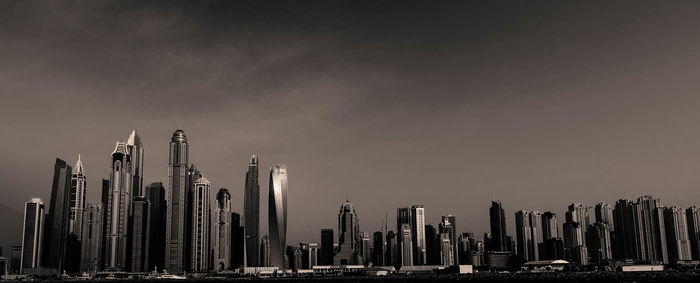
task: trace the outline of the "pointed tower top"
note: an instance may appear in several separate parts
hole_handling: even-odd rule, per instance
[[[251,155],[250,161],[250,165],[256,165],[258,164],[258,160],[257,153],[253,153],[255,154]]]
[[[76,174],[84,174],[84,170],[83,165],[81,161],[81,156],[80,153],[77,161],[73,169],[73,173]]]
[[[132,132],[127,142],[127,145],[129,145],[133,146],[141,143],[140,138],[137,133],[136,130],[132,130]]]

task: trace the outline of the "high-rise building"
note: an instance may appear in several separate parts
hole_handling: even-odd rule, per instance
[[[507,236],[506,229],[505,213],[501,203],[502,202],[493,200],[489,211],[490,213],[490,225],[491,237],[489,247],[491,251],[507,251],[507,245],[506,240]]]
[[[516,238],[517,236],[517,252],[522,261],[525,262],[537,260],[535,256],[535,252],[533,247],[534,243],[532,237],[531,216],[531,212],[522,210],[515,212]]]
[[[418,265],[422,265],[426,264],[426,250],[425,225],[425,210],[423,205],[411,205],[411,228],[413,241],[413,248],[414,264]]]
[[[574,203],[569,205],[568,209],[566,213],[566,222],[574,222],[578,223],[583,227],[588,227],[590,224],[588,207],[587,207],[580,203]]]
[[[473,264],[473,258],[472,256],[473,252],[473,248],[476,243],[474,237],[472,233],[461,233],[458,239],[459,262],[460,265],[469,265]]]
[[[696,260],[700,259],[700,208],[693,206],[686,209],[686,215],[689,235],[689,239],[691,247],[692,259]]]
[[[334,245],[333,229],[321,229],[321,265],[333,265],[334,259],[334,252],[333,243]]]
[[[689,238],[687,220],[684,209],[677,206],[667,207],[663,211],[667,241],[669,262],[686,261],[691,260],[692,256],[691,245]]]
[[[186,235],[189,231],[185,230],[186,205],[187,189],[187,173],[188,155],[189,149],[185,133],[181,130],[176,130],[171,138],[169,156],[168,180],[166,192],[167,209],[166,216],[165,269],[173,273],[179,273],[185,270],[184,260]]]
[[[150,203],[148,199],[142,196],[137,196],[133,198],[133,213],[131,227],[131,266],[130,271],[135,272],[144,272],[149,271],[150,249],[149,245],[150,241],[150,212]]]
[[[663,208],[660,199],[649,195],[638,198],[637,203],[641,206],[642,218],[642,235],[645,243],[646,253],[648,256],[647,260],[668,264],[668,254],[665,231],[665,227],[663,215]]]
[[[230,246],[231,256],[231,267],[236,268],[243,267],[245,262],[245,236],[244,227],[241,223],[241,218],[240,214],[233,212],[231,215],[231,242]],[[255,249],[256,252],[259,248],[259,247]]]
[[[616,204],[613,213],[615,230],[616,252],[615,258],[620,259],[631,259],[639,261],[649,261],[657,263],[668,263],[668,253],[666,239],[666,229],[664,224],[663,209],[659,199],[651,196],[642,196],[635,202],[627,200],[619,200]]]
[[[232,229],[231,226],[231,219],[232,215],[231,210],[231,196],[226,188],[221,188],[216,195],[216,201],[212,217],[211,231],[213,236],[212,248],[213,266],[214,269],[219,271],[231,269],[231,254],[230,250]]]
[[[412,243],[412,234],[410,224],[402,224],[401,229],[401,245],[400,252],[401,266],[413,266]]]
[[[385,260],[386,242],[384,233],[381,231],[377,231],[373,233],[373,248],[372,263],[376,266],[385,266]]]
[[[20,265],[20,273],[25,273],[29,269],[35,269],[40,267],[41,263],[41,252],[43,248],[44,220],[45,209],[44,202],[38,198],[33,198],[25,203],[22,242]]]
[[[101,256],[100,265],[97,270],[104,270],[105,264],[106,259],[105,258],[107,247],[107,215],[106,210],[109,205],[109,199],[110,191],[111,187],[109,179],[102,179],[101,199],[102,207],[102,223],[101,246],[100,244],[101,250]]]
[[[270,242],[270,261],[273,266],[280,267],[284,267],[284,253],[286,245],[287,215],[287,202],[288,182],[287,169],[284,164],[278,164],[271,167],[270,173],[269,192],[269,203],[268,207]]]
[[[454,262],[452,244],[449,233],[440,233],[440,242],[441,250],[440,248],[441,259],[440,264],[443,265],[452,265]]]
[[[588,253],[587,248],[584,244],[585,238],[583,229],[579,223],[571,221],[566,221],[563,226],[564,234],[564,253],[565,257],[568,261],[576,263],[582,265],[588,265]]]
[[[407,224],[410,228],[413,222],[411,210],[410,207],[401,207],[397,209],[397,234],[398,232],[397,239],[397,247],[399,251],[399,254],[403,254],[400,252],[404,249],[403,244],[403,238],[401,234],[403,225]]]
[[[549,238],[544,241],[543,257],[542,255],[541,260],[560,260],[565,258],[564,253],[564,243],[562,239],[558,238]]]
[[[10,262],[11,260],[10,269],[10,273],[13,274],[21,274],[21,263],[22,251],[22,247],[21,245],[19,246],[12,246],[11,249],[11,253]],[[39,256],[41,256],[41,253],[39,253]]]
[[[261,266],[264,267],[270,267],[271,265],[270,256],[271,250],[269,238],[267,235],[266,235],[261,238],[260,256],[261,262]]]
[[[145,193],[143,189],[143,173],[144,151],[140,138],[135,130],[133,130],[127,142],[127,148],[128,152],[131,157],[132,168],[131,166],[132,186],[133,196],[145,196]]]
[[[129,261],[130,243],[128,240],[130,233],[130,227],[129,222],[132,211],[132,195],[131,158],[128,153],[125,142],[117,142],[114,150],[111,156],[110,189],[108,196],[108,205],[106,209],[107,219],[106,225],[107,229],[106,240],[107,244],[105,256],[105,269],[112,271],[126,271],[130,268]]]
[[[542,214],[542,230],[543,234],[542,236],[543,240],[551,238],[559,238],[557,221],[555,213],[549,211]]]
[[[387,244],[386,261],[386,266],[393,266],[397,267],[400,266],[399,254],[397,240],[397,235],[391,230],[387,232],[386,240]]]
[[[186,187],[185,208],[186,208],[184,225],[186,233],[185,234],[185,256],[184,265],[191,270],[193,264],[192,259],[195,255],[192,254],[194,249],[193,245],[194,241],[193,237],[194,233],[192,232],[195,228],[193,221],[195,209],[193,208],[195,200],[195,189],[196,181],[202,178],[203,174],[198,170],[195,164],[191,164],[187,169]]]
[[[601,222],[607,224],[608,227],[611,232],[615,231],[614,230],[614,221],[612,211],[612,206],[606,202],[602,202],[595,205],[595,221],[597,222]]]
[[[341,205],[338,217],[338,232],[339,242],[338,240],[339,250],[334,259],[334,265],[347,265],[358,264],[357,259],[360,241],[359,236],[359,221],[353,204],[348,199]]]
[[[426,248],[426,265],[440,265],[440,250],[439,235],[436,228],[433,225],[429,224],[425,226]]]
[[[69,212],[70,195],[71,167],[62,160],[57,157],[54,167],[54,172],[49,211],[47,216],[43,242],[45,247],[42,251],[44,253],[41,258],[42,266],[58,270],[63,270],[67,257],[67,246],[69,237],[70,211]]]
[[[81,260],[80,271],[85,273],[94,274],[100,270],[102,265],[101,260],[102,262],[103,224],[104,211],[102,203],[90,203],[87,207],[83,215],[82,226],[83,224],[81,242]]]
[[[452,246],[452,258],[454,261],[450,264],[455,265],[459,265],[459,258],[457,254],[458,252],[457,238],[456,227],[456,220],[455,216],[451,215],[442,216],[442,220],[439,225],[439,233],[447,233],[450,238],[450,243]],[[442,241],[441,244],[442,246]]]
[[[195,186],[193,194],[192,208],[192,236],[191,265],[190,270],[194,272],[203,272],[208,270],[209,266],[209,235],[210,213],[209,198],[211,186],[209,181],[205,178],[200,178],[195,182]]]
[[[81,231],[82,225],[82,216],[85,210],[86,178],[79,153],[78,159],[71,175],[70,205],[70,224],[69,233],[72,233],[78,236],[78,240],[82,235]]]
[[[361,232],[360,235],[360,255],[361,261],[360,261],[363,265],[367,266],[371,263],[371,259],[372,259],[371,253],[370,234],[366,232]]]
[[[304,256],[303,261],[303,268],[307,269],[311,269],[314,266],[318,265],[319,261],[319,244],[317,243],[308,243],[308,244],[303,255]]]
[[[259,238],[259,221],[260,187],[258,181],[258,157],[254,153],[251,157],[246,175],[246,181],[244,195],[244,217],[246,249],[246,262],[247,266],[259,266],[260,262],[258,254]]]
[[[145,187],[145,193],[149,203],[150,224],[149,231],[150,234],[148,247],[149,249],[149,257],[148,270],[161,270],[164,268],[165,260],[165,250],[166,244],[165,240],[166,222],[166,208],[165,189],[161,182],[154,182]]]
[[[586,234],[586,246],[593,263],[600,263],[608,261],[612,258],[611,232],[609,228],[609,224],[602,222],[597,222],[588,226]]]

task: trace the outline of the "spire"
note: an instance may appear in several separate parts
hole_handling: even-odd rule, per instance
[[[129,145],[133,146],[141,143],[140,140],[140,138],[137,133],[135,129],[134,129],[130,135],[130,136],[127,142],[127,145]]]
[[[78,158],[78,159],[73,169],[73,173],[78,174],[84,174],[84,171],[83,166],[81,161],[81,157],[80,152]]]

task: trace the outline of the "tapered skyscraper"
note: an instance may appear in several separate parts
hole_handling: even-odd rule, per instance
[[[185,232],[184,227],[186,211],[186,185],[188,157],[188,145],[185,133],[181,130],[176,130],[171,138],[169,156],[168,184],[166,190],[166,203],[167,201],[166,225],[165,269],[171,272],[178,273],[184,271],[185,239]]]
[[[280,267],[284,267],[284,255],[286,247],[287,213],[287,195],[288,185],[287,170],[285,164],[277,164],[272,167],[270,171],[269,194],[269,220],[270,246],[270,262],[272,266]]]
[[[359,221],[353,205],[348,199],[341,205],[338,217],[338,235],[339,239],[338,244],[339,249],[337,254],[335,254],[334,261],[334,265],[351,265],[358,264],[356,261],[359,243]]]
[[[69,232],[75,234],[80,239],[82,235],[81,231],[83,214],[85,210],[86,177],[84,171],[83,165],[79,155],[75,166],[73,169],[71,180],[71,189],[70,212],[70,228]]]
[[[127,145],[122,142],[117,142],[111,157],[110,188],[107,201],[108,205],[106,210],[107,216],[107,224],[105,262],[105,270],[126,271],[129,267],[129,243],[128,238],[129,234],[132,197],[131,157],[128,152]]]
[[[506,230],[505,214],[504,210],[500,201],[493,200],[490,209],[490,228],[492,239],[489,247],[491,251],[507,251],[506,239],[507,235]]]
[[[245,239],[246,261],[246,266],[260,266],[259,253],[259,218],[260,189],[258,181],[258,158],[256,155],[252,155],[246,175],[246,180],[244,196],[244,227]]]
[[[136,132],[136,130],[133,130],[127,142],[127,146],[129,154],[132,160],[132,169],[131,173],[133,180],[133,196],[145,196],[145,193],[143,189],[143,173],[144,151],[140,138]]]

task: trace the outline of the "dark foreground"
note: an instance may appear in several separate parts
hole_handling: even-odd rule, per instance
[[[413,275],[409,276],[401,275],[374,277],[300,278],[218,278],[192,279],[180,282],[217,282],[228,281],[251,282],[261,282],[265,281],[285,283],[304,282],[333,282],[337,283],[368,282],[631,282],[639,283],[646,282],[700,282],[700,271],[688,271],[682,272],[667,271],[663,272],[638,272],[632,273],[612,272],[570,273],[528,274],[504,274],[480,273],[465,275]],[[153,280],[153,282],[161,282],[165,280]],[[127,280],[115,280],[119,281],[129,281]]]

